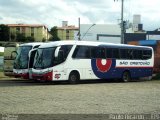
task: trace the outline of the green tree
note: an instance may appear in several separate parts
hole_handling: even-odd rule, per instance
[[[24,34],[20,33],[17,33],[16,40],[19,42],[26,42],[27,40]]]
[[[0,41],[9,41],[9,27],[7,25],[1,24],[0,25]]]
[[[52,36],[49,40],[50,41],[59,41],[60,39],[58,36],[57,30],[57,26],[53,26],[55,27],[52,27],[50,31],[49,31]]]
[[[27,36],[29,37],[26,37],[27,42],[34,42],[35,40],[35,38],[31,36]]]
[[[16,41],[21,42],[34,42],[35,41],[34,37],[31,36],[25,37],[26,36],[22,33],[18,33],[16,39]]]
[[[42,42],[45,42],[48,41],[44,38],[43,37]]]
[[[10,36],[11,40],[14,41],[15,41],[16,36],[14,35],[16,34],[11,33]]]

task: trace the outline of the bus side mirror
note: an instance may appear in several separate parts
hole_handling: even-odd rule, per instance
[[[15,59],[18,54],[16,51],[12,51],[11,54],[11,59]]]
[[[56,59],[58,57],[60,49],[60,46],[56,48],[54,56]]]

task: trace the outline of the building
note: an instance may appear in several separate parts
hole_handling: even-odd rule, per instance
[[[120,37],[121,33],[121,30],[119,25],[117,24],[81,24],[80,27],[80,40],[89,41],[99,41],[111,43],[120,43],[121,39]]]
[[[120,24],[80,24],[80,38],[81,40],[94,41],[101,41],[111,43],[121,43],[121,29]],[[127,43],[127,41],[137,40],[141,40],[146,38],[146,31],[143,30],[143,24],[141,24],[141,16],[139,15],[134,15],[133,18],[133,22],[131,23],[128,22],[130,21],[124,21],[125,32],[124,37],[124,43]],[[76,33],[75,36],[76,38]]]
[[[60,39],[61,40],[74,40],[74,36],[75,32],[79,30],[79,28],[74,26],[75,25],[68,25],[68,22],[66,21],[62,21],[62,27],[57,27],[57,35]]]
[[[137,32],[144,30],[143,29],[143,24],[141,24],[141,15],[140,15],[136,14],[138,15],[133,15],[133,20],[132,27],[132,31]]]
[[[17,36],[18,34],[22,34],[26,37],[32,37],[36,40],[34,41],[47,41],[50,37],[50,33],[49,35],[48,29],[45,25],[39,24],[7,24],[8,27],[9,25],[10,31],[10,41],[16,41]]]
[[[81,24],[80,29],[80,35],[81,33],[80,39],[86,41],[98,41],[112,43],[121,43],[121,29],[119,25],[117,24],[95,24],[93,27],[93,24]],[[124,34],[124,43],[126,43],[132,41],[145,40],[146,38],[146,31],[138,30],[140,31],[133,31],[133,30],[132,26],[131,28],[125,30],[127,31]]]

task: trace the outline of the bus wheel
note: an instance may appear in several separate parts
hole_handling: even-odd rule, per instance
[[[122,76],[122,81],[125,82],[129,82],[131,79],[130,73],[127,71],[125,71]]]
[[[76,72],[71,72],[70,76],[69,77],[69,82],[70,84],[74,84],[78,83],[80,78],[78,73]]]

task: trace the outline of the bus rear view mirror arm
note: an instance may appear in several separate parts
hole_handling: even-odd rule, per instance
[[[11,58],[15,59],[18,54],[17,51],[12,51],[11,54]]]

